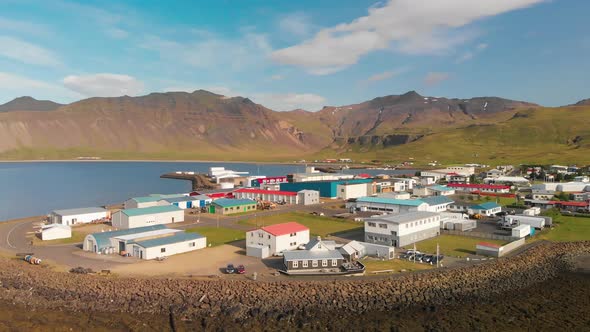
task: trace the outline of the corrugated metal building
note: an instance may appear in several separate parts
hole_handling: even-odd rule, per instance
[[[319,191],[320,197],[331,198],[338,198],[338,185],[348,183],[348,184],[365,183],[369,183],[373,181],[372,179],[348,179],[350,180],[328,181],[300,182],[286,183],[279,184],[282,191],[289,191],[298,192],[302,190],[314,190]]]

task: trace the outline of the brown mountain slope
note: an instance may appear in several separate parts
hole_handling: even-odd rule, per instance
[[[237,160],[251,153],[258,158],[262,154],[296,155],[307,152],[316,144],[313,135],[305,135],[289,123],[280,119],[276,113],[241,97],[229,98],[204,91],[189,93],[182,92],[156,93],[140,97],[92,98],[66,105],[53,112],[40,113],[30,112],[15,112],[0,114],[0,151],[4,152],[22,149],[49,150],[65,150],[70,149],[86,151],[97,154],[110,151],[127,152],[132,155],[159,154],[165,157],[171,154],[183,154],[199,156],[235,156]]]
[[[0,105],[0,112],[19,111],[52,111],[57,109],[63,105],[47,100],[38,100],[34,98],[27,96],[23,96],[15,99],[4,104]]]

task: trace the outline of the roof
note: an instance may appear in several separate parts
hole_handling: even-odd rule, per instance
[[[476,205],[472,206],[471,209],[480,210],[488,210],[501,207],[502,206],[494,202],[485,202],[487,203],[483,203]]]
[[[205,237],[197,233],[193,233],[179,232],[174,235],[142,241],[136,242],[134,243],[144,248],[148,248],[160,246],[170,244],[189,241],[192,240],[196,240]]]
[[[346,244],[340,248],[340,251],[343,252],[348,253],[346,254],[350,255],[356,252],[360,252],[364,250],[365,248],[361,243],[355,240],[354,240]]]
[[[154,195],[154,196],[136,197],[129,199],[132,200],[133,200],[138,203],[144,203],[155,202],[160,200],[163,198],[159,195]]]
[[[306,260],[310,259],[314,260],[323,259],[343,259],[342,254],[337,250],[317,250],[313,251],[305,250],[293,250],[291,251],[284,251],[283,253],[285,261],[298,260]]]
[[[107,211],[106,209],[98,207],[89,207],[85,208],[79,208],[69,209],[55,210],[51,212],[54,214],[63,216],[74,215],[88,214],[95,213],[102,213],[102,212],[106,213]]]
[[[192,201],[200,200],[194,196],[183,196],[181,197],[163,198],[161,200],[171,203],[185,202]]]
[[[456,188],[466,188],[485,189],[510,189],[510,186],[504,185],[484,184],[467,184],[449,183],[448,185],[447,183],[447,187]]]
[[[314,247],[319,243],[324,244],[323,248],[322,248],[318,250],[323,250],[327,249],[330,250],[334,250],[335,246],[336,246],[336,242],[332,240],[323,240],[319,238],[316,237],[310,241],[305,245],[305,250],[310,250]]]
[[[483,246],[495,248],[500,248],[501,246],[499,245],[487,242],[480,242],[476,244],[479,246]]]
[[[429,187],[429,188],[436,191],[453,191],[456,189],[452,188],[447,187],[449,186],[437,185],[433,185]]]
[[[110,238],[124,235],[141,233],[154,230],[164,229],[167,227],[164,225],[154,225],[150,226],[146,226],[142,227],[119,230],[106,232],[100,232],[87,235],[92,236],[96,240],[96,244],[98,249],[99,250],[103,248],[111,246]]]
[[[190,196],[194,198],[196,199],[194,200],[201,200],[210,201],[212,198],[206,195],[202,194],[198,195]]]
[[[59,224],[50,224],[46,225],[42,225],[42,231],[46,231],[48,230],[60,228],[66,230],[70,230],[71,232],[71,227],[67,225]]]
[[[288,196],[296,196],[298,192],[284,191],[279,191],[267,190],[259,189],[244,188],[233,191],[236,193],[242,193],[263,194],[270,194]]]
[[[151,237],[167,235],[179,232],[181,232],[181,230],[165,228],[165,229],[152,230],[150,231],[139,233],[130,234],[117,236],[114,236],[114,238],[121,240],[127,241],[132,240],[144,238]]]
[[[296,222],[288,222],[286,223],[277,224],[263,227],[261,229],[275,236],[278,236],[309,230],[309,228]]]
[[[424,204],[424,202],[420,200],[412,200],[394,199],[379,197],[359,197],[361,198],[357,198],[357,202],[372,203],[386,204],[397,205],[414,206],[418,206],[422,204]]]
[[[430,197],[426,197],[419,199],[425,203],[429,204],[431,206],[435,205],[450,204],[454,202],[455,201],[451,199],[446,196],[428,196]]]
[[[221,198],[214,201],[213,204],[215,204],[225,208],[225,207],[229,207],[247,205],[251,205],[256,204],[256,201],[249,199],[233,199]]]
[[[589,202],[577,201],[551,201],[548,203],[552,204],[564,206],[585,207],[588,207],[590,204]]]
[[[392,223],[397,224],[403,224],[411,222],[418,220],[432,217],[439,216],[439,214],[432,212],[420,211],[418,212],[413,212],[401,214],[393,215],[376,216],[374,217],[364,219],[365,222],[376,221],[383,221]]]
[[[170,212],[177,211],[181,211],[183,210],[178,207],[173,205],[167,205],[163,206],[157,206],[141,208],[124,209],[119,212],[123,213],[128,216],[137,216],[150,214],[154,214]]]

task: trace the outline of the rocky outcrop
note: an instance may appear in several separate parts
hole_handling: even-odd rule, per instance
[[[371,278],[322,281],[289,280],[279,281],[219,280],[116,278],[54,272],[46,268],[29,265],[17,260],[0,259],[3,267],[0,273],[0,300],[23,306],[42,309],[55,308],[73,311],[122,312],[137,314],[173,314],[178,317],[188,317],[206,322],[212,319],[227,319],[234,322],[246,322],[251,320],[275,322],[285,320],[298,324],[304,324],[317,317],[338,313],[338,316],[376,311],[386,312],[414,305],[426,305],[432,308],[490,297],[502,293],[515,291],[550,279],[562,272],[573,269],[573,260],[576,256],[590,253],[590,242],[575,243],[541,244],[529,250],[523,255],[501,259],[473,266],[385,278]]]
[[[348,137],[346,144],[353,145],[357,144],[363,147],[371,146],[376,147],[386,147],[400,145],[410,143],[415,141],[423,137],[425,135],[416,135],[393,134],[389,135],[369,135],[353,137]]]

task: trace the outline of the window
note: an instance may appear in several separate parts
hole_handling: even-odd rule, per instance
[[[387,224],[379,224],[379,227],[382,228],[387,229]]]
[[[405,224],[405,228],[408,228],[410,226],[407,224]]]
[[[318,261],[316,260],[312,260],[312,267],[317,267],[318,265]]]
[[[328,265],[328,260],[324,259],[323,261],[322,259],[322,267],[327,267]]]
[[[259,237],[262,238],[263,238],[264,234],[263,233],[259,233]]]
[[[307,268],[308,266],[308,262],[309,261],[305,260],[303,261],[302,262],[302,267]]]
[[[291,232],[290,237],[292,237],[296,236],[296,233],[292,233]]]
[[[272,236],[268,235],[268,239],[272,238],[270,237]]]
[[[190,242],[189,245],[189,247],[195,247],[196,243],[195,245],[195,242]]]
[[[296,261],[293,261],[292,264],[293,269],[294,268],[298,268],[298,263],[300,262]]]
[[[376,227],[376,223],[372,222],[368,222],[368,226],[371,227]]]
[[[166,248],[161,248],[161,253],[165,253],[166,252]]]
[[[337,260],[336,259],[332,259],[332,265],[333,267],[337,266]]]

